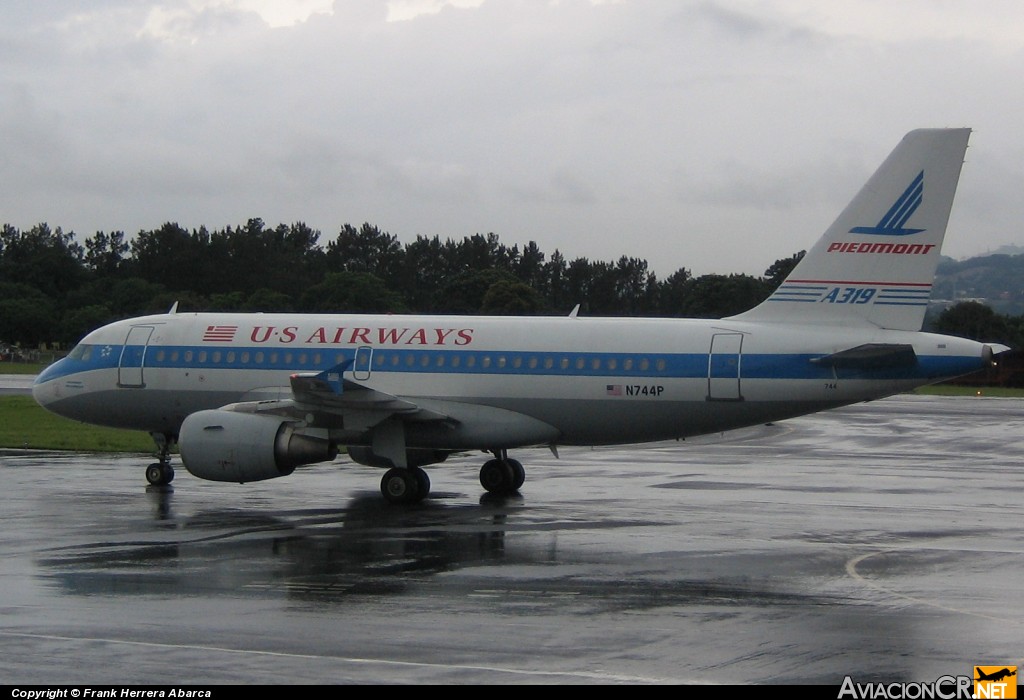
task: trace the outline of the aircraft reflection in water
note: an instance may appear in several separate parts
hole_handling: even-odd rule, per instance
[[[96,542],[46,550],[38,562],[48,577],[59,582],[65,593],[77,595],[104,593],[150,595],[167,591],[169,586],[180,593],[201,592],[235,596],[240,591],[328,602],[363,594],[384,595],[404,593],[408,584],[427,576],[483,563],[550,562],[551,550],[544,534],[539,545],[521,542],[518,551],[506,561],[505,542],[507,512],[502,508],[445,508],[442,519],[427,513],[410,520],[403,511],[381,510],[380,498],[365,496],[347,501],[343,510],[301,510],[275,515],[256,515],[234,510],[201,512],[182,519],[173,514],[173,489],[152,489],[153,519],[170,527],[159,534],[159,542],[113,541],[107,536]]]
[[[505,317],[397,315],[171,313],[124,320],[89,333],[69,356],[43,371],[33,387],[34,398],[50,411],[78,420],[151,432],[161,449],[161,459],[146,470],[150,483],[167,484],[173,477],[169,450],[176,441],[185,467],[198,478],[247,482],[289,475],[297,466],[335,459],[341,446],[356,462],[386,468],[380,490],[390,502],[417,502],[428,495],[431,482],[422,466],[442,462],[455,451],[480,450],[494,455],[479,470],[482,487],[493,494],[513,493],[525,483],[525,469],[507,451],[528,446],[628,444],[688,437],[773,421],[890,395],[978,370],[992,361],[993,347],[968,340],[920,332],[969,136],[965,128],[916,130],[908,134],[770,298],[750,311],[722,320]]]

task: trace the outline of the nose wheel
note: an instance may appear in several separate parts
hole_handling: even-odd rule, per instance
[[[169,484],[173,481],[175,474],[174,470],[170,463],[170,456],[171,438],[161,433],[152,433],[151,435],[156,443],[159,450],[159,461],[151,464],[146,468],[145,475],[148,483],[155,486],[164,486]]]
[[[149,484],[156,486],[161,486],[170,484],[174,477],[174,469],[169,463],[163,462],[157,462],[149,465],[146,469],[145,475]]]

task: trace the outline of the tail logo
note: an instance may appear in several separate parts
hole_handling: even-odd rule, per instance
[[[922,170],[900,196],[889,210],[875,226],[857,227],[850,229],[850,233],[872,235],[903,236],[918,233],[926,229],[903,228],[906,223],[922,203],[924,174]]]

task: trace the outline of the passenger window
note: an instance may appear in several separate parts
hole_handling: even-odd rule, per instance
[[[666,368],[666,361],[663,359],[658,359],[656,363],[656,368],[658,372],[664,372]]]

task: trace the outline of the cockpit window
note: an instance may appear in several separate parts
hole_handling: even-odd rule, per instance
[[[69,353],[68,357],[75,360],[85,361],[89,361],[94,346],[86,344],[79,344]]]

